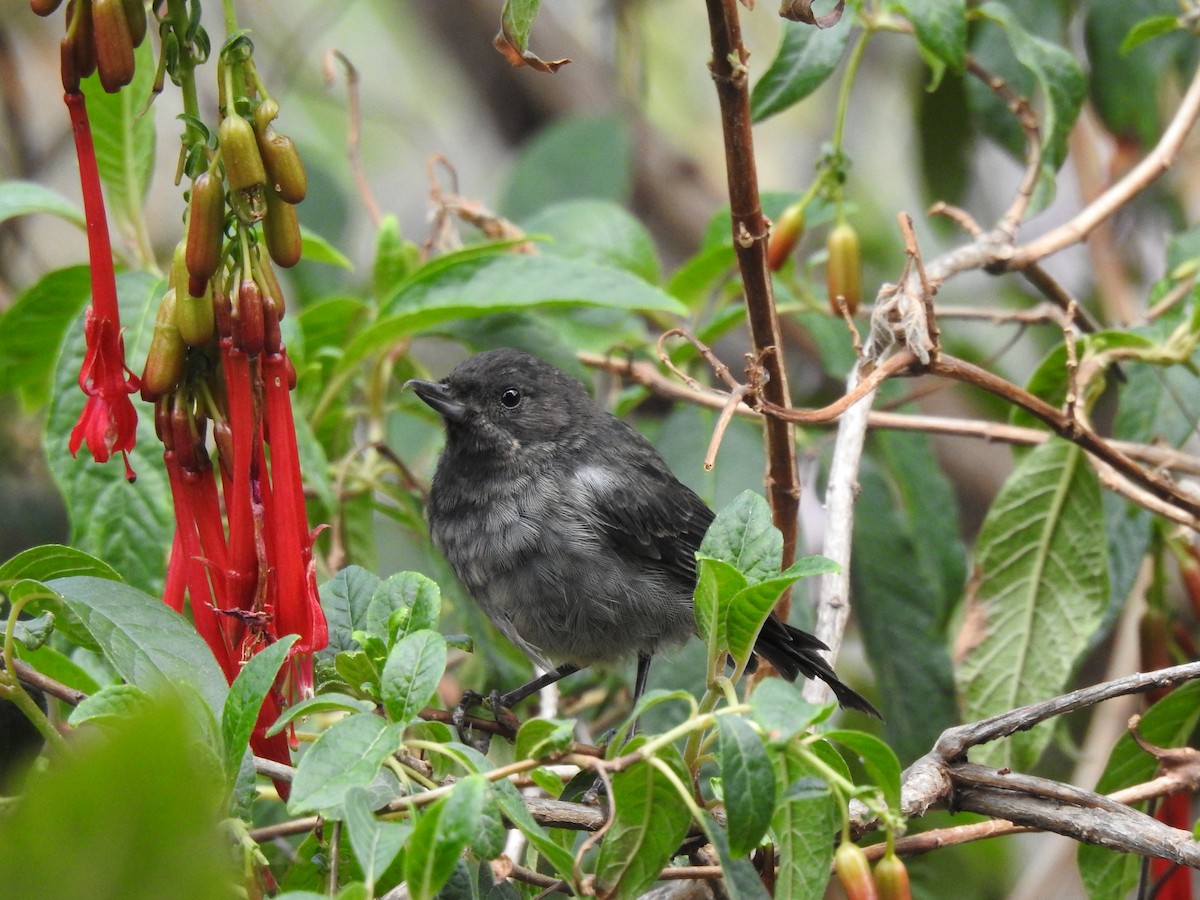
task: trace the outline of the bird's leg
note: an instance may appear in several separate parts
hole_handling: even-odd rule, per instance
[[[635,711],[640,700],[646,691],[651,661],[650,654],[639,654],[635,679],[635,685],[632,704]],[[638,719],[634,718],[629,733],[630,739],[637,734],[639,727]]]
[[[489,705],[497,705],[502,708],[510,709],[517,703],[541,689],[562,679],[580,670],[580,667],[569,663],[564,663],[556,668],[505,694],[489,699]]]

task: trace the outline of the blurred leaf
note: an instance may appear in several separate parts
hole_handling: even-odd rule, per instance
[[[136,68],[132,82],[116,93],[104,92],[97,74],[82,80],[81,88],[85,96],[100,176],[104,184],[104,197],[108,207],[119,221],[129,224],[140,220],[155,161],[155,117],[151,114],[141,115],[148,103],[156,69],[152,42],[144,42],[134,53]]]
[[[158,702],[129,716],[113,720],[94,741],[75,742],[72,752],[29,780],[26,793],[5,811],[4,851],[0,856],[0,881],[8,898],[57,898],[86,897],[92,900],[157,900],[166,896],[183,900],[225,900],[234,894],[237,875],[230,862],[228,836],[217,826],[225,790],[219,773],[198,756],[186,713],[169,702]]]
[[[90,673],[67,656],[50,646],[44,646],[33,651],[18,647],[18,657],[41,673],[73,689],[82,691],[89,694],[97,692],[101,686]]]
[[[718,759],[724,791],[724,798],[731,853],[736,856],[747,855],[758,846],[770,823],[776,802],[776,785],[775,774],[761,736],[742,718],[732,715],[718,717]]]
[[[86,722],[100,720],[110,723],[137,714],[147,712],[152,702],[151,695],[137,686],[131,684],[105,685],[79,703],[68,716],[67,723],[73,727],[77,727]]]
[[[633,140],[625,120],[615,115],[590,118],[577,117],[559,120],[545,128],[523,147],[499,204],[499,212],[513,221],[521,221],[546,206],[566,200],[592,198],[622,203],[629,198],[632,188]]]
[[[771,828],[779,855],[779,866],[776,882],[776,897],[821,897],[829,880],[833,854],[833,836],[836,831],[835,804],[829,787],[794,747],[790,746],[775,758],[775,772],[780,800],[772,815]],[[762,690],[779,679],[763,681],[755,691],[755,697]]]
[[[660,268],[653,240],[644,226],[620,205],[611,201],[581,197],[546,206],[521,222],[527,233],[549,235],[552,239],[539,247],[545,254],[581,260],[623,269],[650,283],[657,283],[660,277]]]
[[[87,266],[73,266],[48,272],[37,282],[20,293],[0,318],[0,391],[20,391],[27,408],[44,404],[49,398],[55,355],[71,322],[85,306],[91,294],[90,274]],[[9,185],[0,183],[0,190]]]
[[[324,731],[300,759],[287,808],[290,814],[335,812],[352,788],[367,788],[373,781],[383,761],[401,746],[405,722],[389,724],[375,714],[361,713],[345,718]]]
[[[85,218],[80,208],[57,192],[36,182],[20,180],[11,180],[0,183],[0,223],[21,216],[40,213],[56,216],[81,227],[85,227]]]
[[[488,782],[480,775],[470,775],[457,782],[448,796],[436,802],[422,812],[413,831],[406,856],[406,880],[412,900],[428,900],[435,897],[452,872],[456,863],[474,834],[477,821],[482,812]]]
[[[376,236],[375,255],[373,270],[372,293],[376,302],[381,303],[395,292],[404,279],[420,266],[420,250],[413,243],[404,239],[401,233],[397,217],[389,212],[380,222]]]
[[[1150,744],[1166,748],[1185,746],[1200,720],[1200,682],[1193,682],[1176,688],[1145,712],[1138,724],[1138,732]],[[1138,882],[1141,860],[1137,855],[1114,852],[1098,846],[1080,843],[1077,853],[1080,875],[1091,900],[1121,900],[1129,895]],[[1118,739],[1095,789],[1098,793],[1109,793],[1147,781],[1154,776],[1158,768],[1158,761],[1136,744],[1127,731]]]
[[[535,718],[527,721],[520,726],[515,742],[514,753],[515,759],[538,759],[568,749],[574,741],[574,720],[550,719]]]
[[[263,703],[287,657],[289,649],[299,639],[299,635],[286,635],[255,654],[247,661],[231,685],[221,715],[226,771],[231,782],[236,778],[242,758],[246,751]]]
[[[394,822],[378,820],[369,806],[367,792],[359,788],[354,788],[346,793],[344,801],[345,819],[351,845],[369,890],[373,890],[375,883],[397,856],[411,835],[414,826],[409,822]]]
[[[321,605],[326,617],[329,633],[329,644],[319,655],[330,657],[341,651],[350,651],[360,648],[350,635],[357,630],[367,631],[367,610],[376,590],[383,583],[379,577],[359,566],[352,565],[345,568],[320,587]]]
[[[1040,118],[1042,145],[1042,155],[1038,182],[1031,205],[1034,210],[1044,208],[1054,197],[1057,172],[1067,153],[1067,139],[1085,97],[1087,82],[1079,64],[1068,50],[1027,31],[1009,8],[996,0],[991,0],[978,8],[977,13],[1002,27],[1017,61],[1033,74],[1041,93],[1042,103]]]
[[[422,629],[406,635],[392,647],[381,675],[381,693],[386,710],[392,721],[406,724],[412,721],[434,696],[445,669],[447,652],[445,640],[438,632]]]
[[[501,30],[493,40],[493,45],[510,64],[516,67],[527,66],[539,72],[552,73],[571,61],[569,59],[543,60],[528,49],[528,38],[540,4],[540,0],[505,0],[502,12]]]
[[[748,858],[736,856],[731,852],[727,835],[724,829],[715,821],[710,813],[705,813],[703,825],[710,840],[717,852],[724,877],[724,886],[731,900],[768,900],[768,895],[760,877]]]
[[[839,63],[849,38],[854,16],[845,16],[831,28],[819,28],[793,21],[783,21],[782,41],[775,57],[753,88],[751,95],[751,113],[754,121],[759,122],[796,104],[808,96],[827,80]]]
[[[976,141],[971,121],[965,77],[952,74],[940,80],[935,90],[922,92],[917,99],[920,165],[924,195],[929,201],[941,200],[953,204],[962,203],[971,182],[971,162]]]
[[[685,836],[691,820],[690,814],[668,777],[647,761],[641,761],[612,776],[613,823],[600,847],[595,873],[598,896],[615,900],[640,897],[654,882]],[[687,779],[677,755],[665,753],[658,757],[672,766],[686,785]]]
[[[77,317],[67,334],[56,364],[43,445],[50,471],[66,502],[71,528],[70,544],[107,562],[132,584],[146,590],[159,591],[170,547],[174,518],[168,482],[161,461],[161,447],[155,434],[149,406],[142,406],[137,435],[139,450],[131,454],[131,462],[138,474],[137,483],[127,484],[119,456],[102,465],[96,464],[84,450],[74,459],[67,452],[68,439],[86,400],[78,385],[78,374],[85,352],[82,317]],[[143,271],[119,274],[117,282],[128,364],[133,371],[141,372],[162,287],[161,280]]]
[[[353,271],[354,267],[351,261],[324,238],[301,226],[301,233],[302,259],[308,262],[314,262],[328,264],[349,271]]]
[[[968,650],[957,672],[965,719],[971,722],[1058,694],[1064,687],[1104,614],[1109,596],[1106,541],[1097,525],[1103,513],[1096,476],[1077,446],[1056,438],[1032,450],[1012,474],[993,503],[981,531],[976,547],[977,572],[968,595],[964,626]],[[1002,741],[977,748],[972,757],[983,764],[1029,770],[1049,741],[1054,722],[1047,722]]]
[[[1120,55],[1127,55],[1146,42],[1181,28],[1180,17],[1173,15],[1157,15],[1140,21],[1130,29],[1120,46],[1119,51]]]
[[[209,648],[198,635],[190,623],[160,600],[127,585],[89,576],[75,576],[49,580],[46,585],[57,593],[89,632],[109,662],[125,680],[152,693],[179,684],[190,685],[207,703],[215,715],[220,715],[228,690],[225,680]]]

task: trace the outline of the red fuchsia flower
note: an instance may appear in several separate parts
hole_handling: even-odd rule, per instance
[[[85,318],[86,353],[79,377],[80,386],[88,397],[79,420],[70,437],[69,450],[74,456],[85,440],[89,451],[97,462],[106,462],[114,451],[122,452],[128,481],[135,477],[127,456],[136,444],[137,415],[129,396],[140,388],[140,381],[126,366],[123,339],[120,323],[112,252],[94,147],[83,94],[69,90],[64,96],[71,118],[80,173],[88,240],[92,296]]]

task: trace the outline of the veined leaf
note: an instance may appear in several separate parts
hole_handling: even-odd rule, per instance
[[[776,882],[776,897],[822,897],[828,881],[833,855],[833,836],[836,830],[834,800],[828,785],[816,775],[816,771],[792,745],[775,759],[775,770],[780,800],[771,819],[771,827],[779,855],[779,869]],[[775,679],[763,683],[755,693],[772,683]]]
[[[776,803],[776,784],[771,762],[762,738],[744,719],[731,715],[719,717],[719,759],[731,852],[736,856],[743,856],[755,849],[769,826]]]
[[[957,673],[966,720],[974,721],[1061,693],[1106,609],[1109,591],[1107,560],[1099,486],[1079,447],[1055,438],[1027,455],[996,498],[980,533],[976,552],[977,570],[969,596],[964,628],[969,647]],[[986,764],[1026,770],[1037,760],[1050,737],[1053,723],[1048,722],[1003,741],[976,748],[972,757]]]
[[[847,15],[831,28],[824,29],[793,21],[784,21],[782,42],[776,56],[751,91],[751,111],[754,121],[761,121],[796,104],[808,96],[825,82],[839,63],[848,41],[854,16]]]
[[[405,723],[389,724],[373,714],[361,713],[343,719],[322,733],[300,760],[288,804],[290,813],[319,812],[336,809],[344,800],[347,792],[356,787],[365,788],[372,783],[384,759],[400,747]]]

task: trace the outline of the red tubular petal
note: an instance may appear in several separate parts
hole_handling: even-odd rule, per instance
[[[182,612],[186,587],[183,545],[179,527],[175,531],[170,559],[168,565],[163,599],[166,604],[177,612]]]
[[[229,601],[232,607],[247,610],[253,609],[255,587],[258,576],[250,477],[257,439],[249,361],[243,352],[234,348],[230,339],[222,338],[220,342],[229,403],[229,423],[233,445],[232,480],[225,485],[225,499],[229,525],[228,560],[227,565],[230,593]]]

